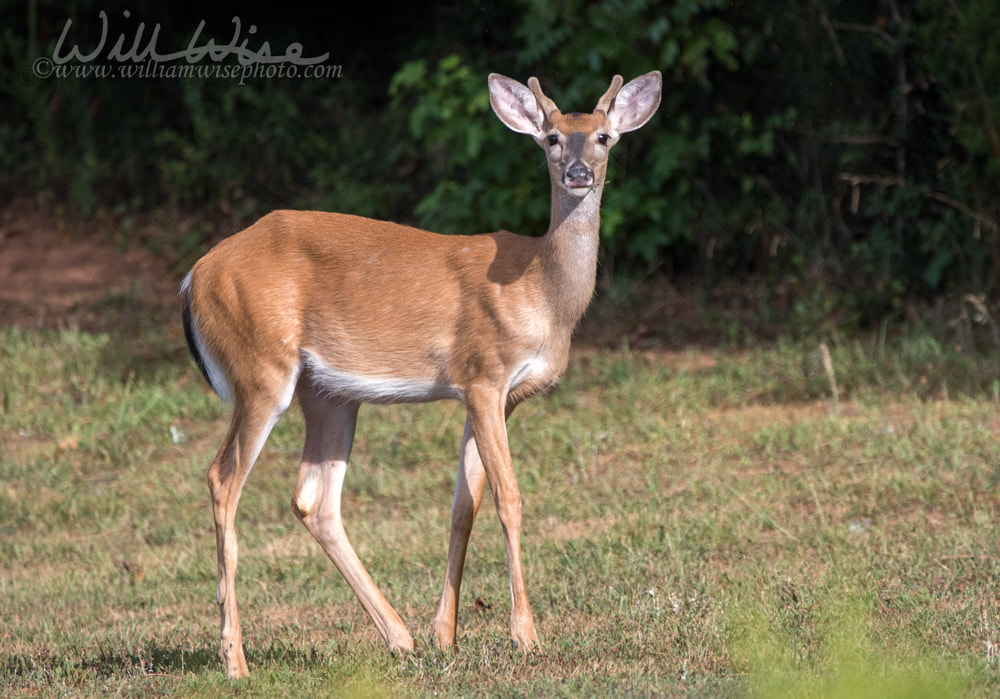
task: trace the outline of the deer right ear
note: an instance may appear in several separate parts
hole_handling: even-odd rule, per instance
[[[489,74],[488,81],[491,106],[498,117],[507,127],[516,132],[532,135],[537,138],[541,136],[545,117],[534,95],[530,89],[519,82],[496,73]]]

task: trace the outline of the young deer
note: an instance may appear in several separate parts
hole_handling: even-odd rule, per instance
[[[551,183],[551,221],[546,236],[525,238],[505,231],[473,236],[443,236],[388,222],[332,213],[277,210],[219,244],[194,265],[181,287],[185,333],[196,361],[217,395],[233,404],[232,422],[208,473],[217,536],[221,630],[220,653],[230,678],[247,676],[235,591],[237,547],[234,519],[243,484],[276,421],[297,395],[305,418],[305,443],[292,509],[344,576],[391,649],[414,648],[406,626],[375,585],[350,544],[341,520],[341,494],[360,404],[414,402],[451,398],[463,401],[467,414],[454,496],[446,576],[433,630],[439,646],[454,644],[459,591],[469,535],[488,480],[501,523],[509,568],[512,640],[525,651],[539,645],[525,588],[520,552],[521,502],[504,424],[516,404],[554,384],[567,365],[571,334],[590,301],[595,286],[600,206],[609,151],[623,133],[637,129],[650,119],[660,102],[661,76],[655,70],[625,84],[617,75],[592,114],[562,114],[531,77],[527,85],[494,73],[488,79],[492,109],[509,129],[532,136],[546,153]]]

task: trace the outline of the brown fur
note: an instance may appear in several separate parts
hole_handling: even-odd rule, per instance
[[[234,402],[232,424],[208,473],[218,540],[221,655],[232,678],[247,674],[235,596],[236,541],[234,517],[242,486],[270,429],[296,393],[306,419],[306,442],[292,509],[334,561],[391,648],[413,648],[409,631],[369,577],[349,542],[340,519],[340,495],[360,403],[459,398],[468,410],[454,503],[446,582],[433,628],[440,646],[454,643],[458,593],[469,533],[488,479],[503,528],[510,573],[512,639],[525,650],[538,645],[520,563],[520,499],[503,422],[518,403],[553,384],[567,367],[571,333],[589,303],[595,284],[600,208],[608,151],[621,133],[642,126],[659,104],[660,74],[651,72],[622,87],[618,76],[593,114],[562,114],[531,79],[531,90],[503,76],[490,76],[491,101],[498,116],[513,130],[531,134],[547,152],[552,194],[552,217],[547,235],[536,239],[504,231],[476,236],[443,236],[392,223],[341,214],[277,210],[215,247],[196,263],[183,288],[185,327],[195,356],[219,394],[231,393]]]

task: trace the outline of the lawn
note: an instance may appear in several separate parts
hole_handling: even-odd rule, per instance
[[[343,579],[289,510],[302,438],[301,417],[294,406],[276,428],[245,487],[237,521],[241,554],[237,585],[251,678],[231,684],[218,662],[215,539],[205,473],[227,423],[226,412],[193,367],[174,324],[141,323],[125,331],[0,328],[0,691],[10,695],[428,696],[433,695],[572,696],[904,697],[995,696],[1000,690],[997,661],[1000,627],[998,520],[1000,366],[994,353],[958,345],[945,329],[829,340],[829,363],[815,340],[673,348],[579,345],[558,390],[518,407],[508,428],[524,504],[523,560],[543,651],[525,656],[509,644],[506,565],[499,525],[487,499],[473,533],[462,594],[457,651],[441,652],[428,643],[445,564],[450,503],[464,414],[457,403],[363,409],[344,495],[345,526],[372,576],[407,623],[418,645],[414,654],[390,655]]]

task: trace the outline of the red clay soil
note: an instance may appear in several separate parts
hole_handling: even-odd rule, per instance
[[[85,325],[91,308],[96,304],[116,299],[127,299],[130,303],[164,307],[176,303],[177,281],[168,273],[167,264],[140,246],[135,246],[121,254],[98,230],[68,230],[53,218],[35,210],[14,205],[0,214],[0,325],[59,327],[75,323]]]

